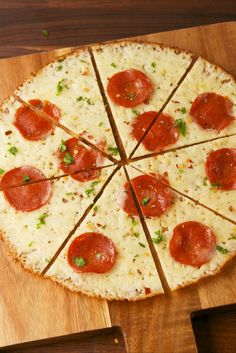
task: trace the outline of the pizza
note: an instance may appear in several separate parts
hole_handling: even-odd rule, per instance
[[[236,253],[236,84],[234,78],[219,67],[201,58],[195,59],[191,53],[155,43],[143,43],[135,41],[119,41],[76,50],[56,59],[26,80],[2,104],[0,111],[0,132],[2,147],[0,158],[0,238],[7,244],[10,256],[27,270],[50,280],[72,291],[109,300],[126,300],[134,301],[169,292],[196,282],[202,278],[217,273]]]

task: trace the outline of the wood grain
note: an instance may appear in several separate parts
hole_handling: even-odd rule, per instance
[[[0,283],[1,292],[0,299],[0,345],[8,344],[33,339],[52,336],[101,327],[106,327],[110,325],[110,320],[106,302],[92,299],[66,291],[47,281],[43,281],[23,271],[5,256],[5,250],[0,248],[0,266],[1,270]],[[119,302],[109,302],[109,307],[112,324],[120,325],[126,334],[129,353],[152,353],[156,352],[171,353],[196,353],[196,346],[190,320],[190,313],[194,310],[232,303],[236,301],[236,294],[234,280],[236,273],[236,264],[234,260],[222,273],[212,278],[205,279],[198,284],[174,293],[169,297],[161,296],[137,303]],[[235,61],[236,53],[236,48],[233,44],[236,38],[236,23],[226,23],[211,26],[194,28],[168,32],[139,37],[144,40],[155,41],[177,46],[183,49],[190,49],[197,55],[202,55],[222,66],[231,73],[236,75]],[[59,52],[47,52],[49,53],[38,54],[10,59],[5,59],[0,62],[0,77],[1,83],[0,100],[8,96],[15,87],[33,71],[37,71],[42,66],[54,58]]]
[[[234,0],[200,0],[196,1],[182,0],[167,0],[163,1],[149,0],[121,0],[117,1],[101,0],[47,0],[12,0],[8,1],[0,0],[0,46],[14,46],[23,48],[31,46],[44,48],[49,47],[75,46],[95,42],[169,30],[226,21],[232,21],[236,19],[236,4]],[[46,39],[40,31],[45,28],[49,30],[49,35]],[[0,52],[2,57],[8,53]]]
[[[110,326],[110,321],[108,309],[106,301],[89,298],[87,296],[74,294],[61,288],[50,281],[26,272],[7,255],[7,249],[1,241],[0,248],[0,266],[1,270],[0,281],[0,287],[1,291],[0,296],[0,347],[7,345],[72,333],[102,328]]]

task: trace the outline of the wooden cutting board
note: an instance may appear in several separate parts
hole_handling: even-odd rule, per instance
[[[110,302],[89,298],[83,295],[74,294],[55,285],[48,280],[44,280],[23,270],[8,257],[4,246],[1,242],[0,247],[0,346],[49,337],[118,325],[122,327],[126,335],[129,353],[196,353],[196,347],[190,317],[191,311],[228,304],[236,303],[236,284],[234,280],[236,273],[236,261],[234,260],[218,275],[201,281],[197,284],[178,291],[169,296],[160,296],[136,303],[122,302]],[[191,50],[194,54],[203,56],[221,66],[236,77],[236,68],[235,64],[236,54],[236,22],[226,23],[147,35],[137,38],[149,41],[154,41],[176,46],[182,49]],[[34,72],[57,56],[69,51],[71,48],[0,60],[0,101],[7,97],[30,73]]]

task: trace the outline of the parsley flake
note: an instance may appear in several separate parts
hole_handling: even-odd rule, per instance
[[[98,204],[97,206],[96,204],[93,208],[94,212],[97,212],[99,208]]]
[[[185,107],[183,107],[180,109],[181,113],[185,114],[186,112],[187,111]]]
[[[90,105],[95,105],[95,104],[92,100],[92,98],[85,97],[81,96],[77,97],[76,100],[77,102],[84,101],[88,103]]]
[[[32,246],[34,242],[35,241],[30,241],[32,242],[28,243],[28,247],[32,247]]]
[[[58,96],[62,93],[63,89],[66,89],[64,88],[68,89],[69,87],[67,83],[65,82],[68,82],[64,79],[60,80],[57,84],[56,91],[56,95]]]
[[[141,201],[142,205],[146,206],[149,202],[151,200],[149,198],[146,198],[142,199],[142,203]]]
[[[60,65],[56,67],[57,72],[58,71],[61,71],[63,67],[64,66]]]
[[[203,180],[203,186],[207,186],[207,177],[204,177]]]
[[[26,183],[30,181],[30,177],[28,175],[24,175],[26,176],[23,176],[23,182]]]
[[[9,152],[13,155],[15,156],[18,151],[18,149],[14,146],[13,146],[7,151]]]
[[[185,171],[182,169],[180,169],[178,170],[179,174],[181,174]]]
[[[154,62],[152,62],[151,65],[153,68],[156,68],[156,63]]]
[[[221,247],[223,246],[217,245],[216,248],[216,250],[223,254],[226,254],[230,251],[228,249]]]
[[[139,232],[136,232],[132,234],[137,238],[141,237],[140,236],[140,233]]]
[[[49,35],[49,31],[46,29],[44,29],[40,32],[42,33],[44,37],[48,37]]]
[[[134,219],[136,218],[132,216],[131,219],[132,226],[135,226],[139,224],[137,223],[139,223],[137,219]]]
[[[73,163],[74,162],[74,158],[70,153],[66,152],[65,157],[64,156],[63,161],[67,166]]]
[[[222,186],[222,184],[218,183],[211,183],[211,188],[213,189],[218,188]]]
[[[81,257],[77,257],[73,259],[74,264],[78,267],[84,267],[82,266],[86,265],[86,261]]]
[[[181,119],[176,119],[176,125],[178,128],[181,135],[185,137],[186,133],[186,123]]]
[[[66,145],[64,140],[61,140],[61,145],[60,143],[59,149],[61,152],[65,152],[67,149]]]
[[[132,109],[132,111],[136,116],[140,115],[140,112],[138,110],[134,109]]]
[[[92,182],[89,189],[85,190],[86,195],[87,195],[89,198],[91,194],[94,193],[95,189],[95,187],[98,183],[99,184],[100,181],[96,181]]]
[[[1,167],[0,170],[0,175],[3,175],[5,173],[5,169],[4,171]]]
[[[145,244],[144,244],[140,242],[139,241],[139,245],[144,248],[146,247]]]
[[[114,62],[110,64],[112,65],[111,66],[114,68],[118,67],[117,66]]]
[[[46,224],[45,220],[49,215],[47,213],[43,213],[43,214],[39,216],[38,221],[39,219],[39,223],[37,223],[36,228],[39,229],[41,228],[41,226]]]
[[[161,232],[160,230],[159,230],[155,232],[155,236],[156,235],[158,236],[154,238],[152,238],[152,240],[154,244],[158,244],[162,241],[163,241],[164,236]]]
[[[111,154],[115,156],[119,154],[119,151],[117,147],[108,147],[108,151],[112,153]]]

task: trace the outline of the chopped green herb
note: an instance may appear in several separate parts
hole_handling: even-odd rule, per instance
[[[26,183],[30,181],[30,177],[28,175],[24,175],[26,176],[23,176],[23,182]]]
[[[223,246],[217,245],[216,248],[216,250],[223,254],[226,254],[230,251],[228,249],[221,247]]]
[[[182,169],[180,169],[178,170],[179,174],[181,174],[185,171]]]
[[[101,127],[103,124],[103,122],[100,122],[98,126]]]
[[[149,198],[146,198],[142,199],[142,203],[141,201],[142,205],[146,206],[149,202],[151,200]]]
[[[51,258],[45,258],[45,260],[48,264],[50,262]]]
[[[139,257],[139,254],[135,254],[137,255],[134,255],[134,259],[135,258]]]
[[[218,188],[222,186],[222,184],[218,183],[211,183],[211,186],[214,190],[214,188]]]
[[[32,246],[34,242],[35,241],[30,241],[32,242],[28,243],[28,247],[32,247]]]
[[[44,29],[41,31],[44,37],[48,37],[49,35],[49,31],[46,29]]]
[[[85,192],[88,197],[93,193],[94,189],[92,188],[85,190]]]
[[[18,149],[14,146],[13,146],[7,151],[9,152],[13,155],[15,156],[18,151]]]
[[[74,194],[74,192],[67,192],[66,195],[69,196],[73,196]]]
[[[39,222],[36,226],[37,229],[40,229],[42,225],[45,225],[46,224],[45,220],[49,215],[47,213],[43,213],[43,214],[39,216],[38,221],[39,219]]]
[[[57,72],[58,71],[61,71],[63,67],[64,66],[60,65],[56,67]]]
[[[56,95],[59,96],[62,92],[64,88],[68,88],[67,89],[69,88],[68,84],[67,84],[65,79],[63,79],[57,83],[56,91]]]
[[[131,219],[132,226],[135,226],[139,224],[137,223],[139,223],[137,219],[134,219],[136,218],[132,216]]]
[[[138,115],[136,116],[140,115],[140,112],[138,110],[134,109],[132,109],[132,112],[136,115]]]
[[[95,105],[95,104],[92,100],[91,98],[87,98],[86,100],[89,105]]]
[[[96,204],[93,208],[94,211],[97,212],[99,208],[98,204],[97,206]]]
[[[88,64],[88,62],[86,60],[80,59],[81,62],[84,63]]]
[[[154,233],[158,236],[154,238],[152,238],[152,240],[154,244],[158,244],[162,241],[163,241],[164,236],[163,235],[160,230],[159,230]]]
[[[137,238],[141,237],[140,236],[140,233],[139,232],[136,232],[132,234]]]
[[[144,248],[146,247],[145,244],[144,244],[140,242],[139,241],[139,245]]]
[[[63,161],[67,166],[73,163],[74,161],[74,160],[73,156],[69,153],[68,152],[65,154],[65,158],[64,156]]]
[[[180,110],[182,114],[183,112],[183,114],[187,112],[185,111],[187,111],[185,107],[182,107]]]
[[[61,140],[61,145],[60,143],[59,149],[61,152],[65,152],[67,148],[64,140]]]
[[[152,62],[151,65],[153,68],[156,68],[156,63],[154,62]]]
[[[115,156],[119,154],[119,151],[117,147],[108,147],[108,151],[113,153],[110,153]]]
[[[115,68],[118,66],[113,62],[112,64],[111,62],[111,66]]]
[[[5,173],[5,169],[4,171],[1,167],[0,170],[0,175],[3,175]]]
[[[206,186],[207,186],[207,177],[204,177],[203,180],[203,185]]]
[[[77,257],[73,259],[74,264],[79,267],[84,267],[82,266],[86,265],[86,261],[81,257]]]
[[[95,105],[95,103],[91,100],[93,99],[86,97],[80,96],[76,98],[77,103],[78,102],[83,101],[87,102],[89,105]]]
[[[181,135],[184,136],[186,135],[186,123],[181,119],[176,119],[176,125],[178,128]]]
[[[100,181],[95,181],[93,182],[92,182],[89,189],[85,190],[86,195],[89,197],[90,197],[90,195],[95,191],[95,187],[98,183],[99,184]]]
[[[236,240],[236,235],[235,234],[231,234],[231,237],[227,239],[230,240]]]

